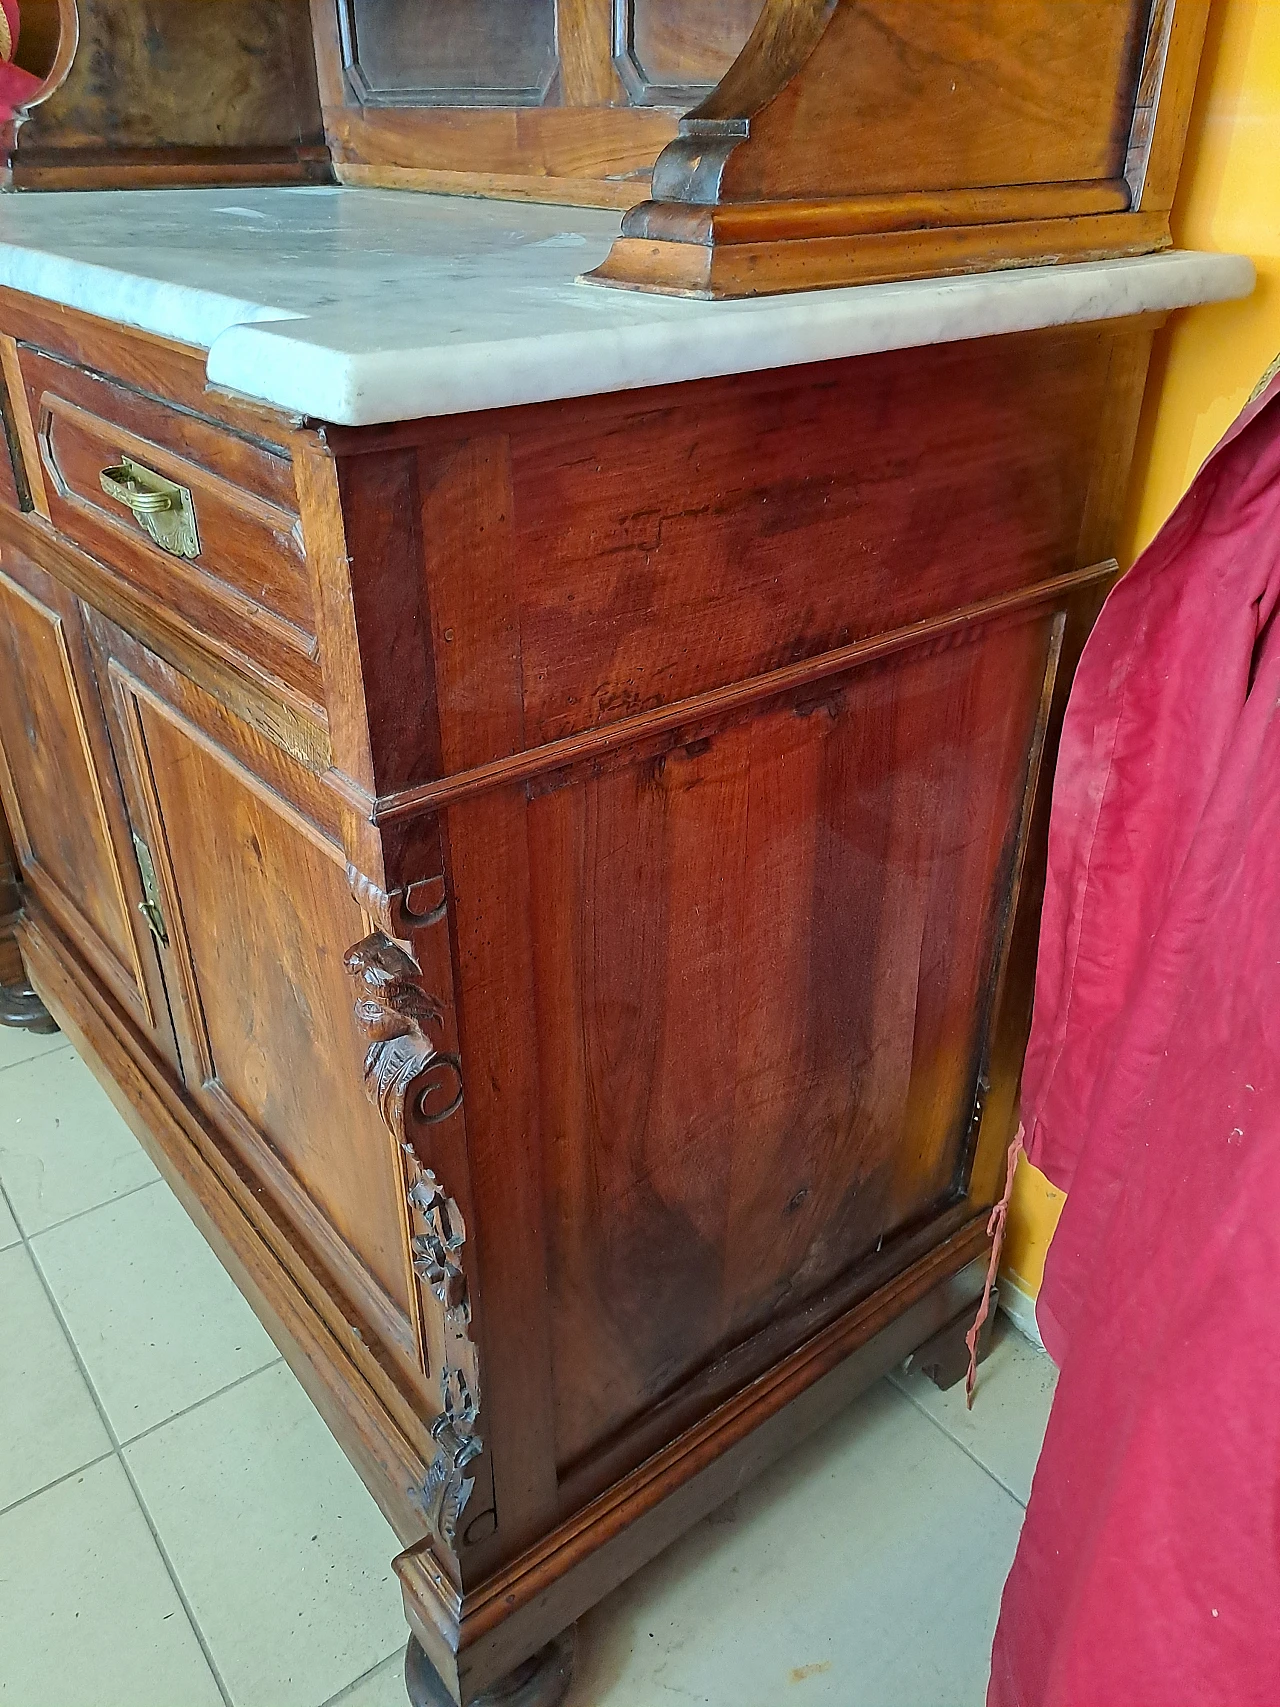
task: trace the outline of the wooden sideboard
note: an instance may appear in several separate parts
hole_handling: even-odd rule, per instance
[[[1075,659],[1107,585],[1156,314],[360,430],[297,420],[207,389],[203,352],[0,291],[6,456],[0,458],[0,784],[25,883],[19,938],[31,979],[262,1317],[399,1535],[415,1698],[470,1703],[528,1661],[530,1700],[557,1700],[572,1620],[686,1527],[918,1346],[962,1335],[981,1289],[1025,1040],[1054,738]]]

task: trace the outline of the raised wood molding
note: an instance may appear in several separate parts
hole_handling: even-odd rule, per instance
[[[1115,559],[1108,559],[1005,595],[806,659],[719,689],[698,694],[651,712],[640,713],[470,769],[371,802],[374,819],[382,827],[495,790],[585,763],[658,735],[679,731],[681,740],[697,740],[702,724],[894,653],[984,621],[992,621],[1053,600],[1088,584],[1107,580],[1119,571]]]

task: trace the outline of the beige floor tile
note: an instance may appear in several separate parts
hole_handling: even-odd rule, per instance
[[[389,1563],[399,1547],[391,1531],[286,1366],[276,1364],[153,1432],[124,1451],[140,1492],[236,1707],[316,1707],[391,1653],[405,1633],[398,1589]]]
[[[1015,1501],[893,1388],[884,1383],[690,1534],[581,1621],[578,1669],[569,1707],[649,1707],[669,1699],[719,1707],[944,1707],[981,1707],[1001,1585],[1011,1561],[1023,1513]]]
[[[902,1391],[980,1463],[1024,1505],[1029,1497],[1032,1477],[1043,1440],[1058,1373],[1051,1360],[1001,1317],[997,1324],[992,1352],[982,1365],[973,1410],[966,1408],[963,1382],[944,1392],[918,1374],[892,1376]]]
[[[0,1702],[6,1707],[222,1707],[219,1691],[120,1464],[113,1456],[73,1476],[0,1516]]]
[[[333,1698],[325,1707],[406,1707],[407,1701],[404,1673],[404,1645],[373,1671]]]
[[[84,1063],[69,1049],[23,1062],[0,1072],[0,1177],[17,1220],[29,1236],[158,1177],[153,1166]]]
[[[36,1035],[20,1028],[0,1027],[0,1071],[34,1057],[46,1055],[54,1051],[70,1047],[65,1036],[60,1033],[45,1035]]]
[[[30,1246],[64,1317],[68,1331],[118,1439],[126,1441],[278,1358],[277,1349],[165,1183],[158,1182],[36,1236]]]
[[[0,1511],[110,1451],[112,1444],[29,1255],[20,1245],[0,1253]]]
[[[0,1252],[20,1241],[20,1231],[5,1198],[0,1195]]]

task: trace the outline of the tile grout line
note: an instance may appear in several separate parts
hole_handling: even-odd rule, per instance
[[[265,1363],[245,1373],[188,1405],[133,1435],[119,1442],[119,1449],[122,1453],[150,1437],[173,1422],[185,1417],[215,1399],[220,1397],[284,1362],[283,1355],[278,1355]]]
[[[29,1234],[20,1229],[24,1243],[42,1238],[48,1233],[58,1230],[83,1217],[113,1206],[141,1192],[165,1183],[160,1175],[153,1179],[147,1180],[99,1203],[75,1211],[60,1220]],[[10,1202],[10,1211],[16,1222],[17,1217]]]
[[[69,1040],[48,1049],[39,1050],[34,1054],[20,1060],[7,1062],[0,1066],[0,1073],[27,1065],[34,1061],[44,1059],[55,1055],[65,1050],[73,1050]]]
[[[235,1707],[212,1652],[130,1468],[123,1455],[117,1435],[103,1406],[70,1331],[62,1310],[24,1233],[21,1242],[36,1273],[113,1448],[113,1453],[125,1476],[176,1594],[226,1707]],[[0,1194],[13,1214],[13,1209],[6,1190],[0,1181]]]
[[[895,1382],[891,1382],[895,1390],[972,1462],[980,1469],[1025,1512],[1027,1503],[1020,1495],[1011,1488],[933,1413],[910,1393]]]
[[[398,1646],[361,1674],[347,1683],[320,1705],[320,1707],[341,1707],[341,1702],[353,1691],[398,1657],[402,1656],[404,1652],[403,1646]]]
[[[5,1517],[27,1503],[60,1486],[67,1481],[102,1463],[115,1456],[115,1449],[111,1448],[71,1470],[67,1471],[48,1482],[0,1508],[0,1518]]]

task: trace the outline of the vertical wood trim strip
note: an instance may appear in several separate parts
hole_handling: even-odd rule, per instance
[[[1134,132],[1126,169],[1135,208],[1145,213],[1168,214],[1173,204],[1190,119],[1193,95],[1208,20],[1209,0],[1154,0],[1150,49],[1153,59],[1160,53],[1156,30],[1165,22],[1168,42],[1158,63],[1143,66],[1135,102]],[[1137,104],[1153,99],[1155,111],[1141,121]],[[1166,6],[1172,10],[1171,22],[1161,17]],[[1145,145],[1140,131],[1147,131]],[[1158,87],[1152,87],[1158,74]]]
[[[565,106],[587,107],[615,104],[625,97],[615,70],[612,57],[614,0],[559,0],[558,11],[561,84]]]
[[[335,767],[365,790],[373,791],[374,779],[345,529],[334,457],[319,441],[299,440],[293,446],[293,466],[306,558],[312,577],[319,656]]]
[[[470,1264],[477,1277],[479,1343],[485,1388],[486,1440],[492,1460],[498,1528],[491,1546],[478,1545],[463,1570],[480,1578],[500,1559],[509,1559],[554,1524],[557,1507],[552,1357],[546,1266],[545,1216],[526,802],[522,788],[491,794],[448,816],[450,918],[460,996],[458,1020],[466,1099],[466,1123],[475,1234]]]
[[[523,786],[496,792],[444,817],[444,840],[460,1054],[463,1062],[476,1324],[484,1386],[485,1438],[492,1467],[497,1521],[496,1534],[463,1551],[465,1579],[474,1582],[552,1525],[557,1509],[552,1358],[548,1300],[527,807]],[[441,761],[446,771],[488,752],[518,753],[525,739],[520,624],[521,571],[515,555],[510,441],[503,433],[422,450],[418,464],[424,577],[439,710]]]
[[[985,994],[978,997],[982,1007],[980,1080],[991,1081],[1015,929],[1023,893],[1023,882],[1047,740],[1059,678],[1067,618],[1064,610],[1053,615],[1048,640],[1040,699],[1027,758],[1019,821],[991,979]],[[993,1201],[1009,1135],[999,1107],[986,1098],[982,1118],[961,1159],[959,1183],[979,1205]]]
[[[45,486],[43,468],[29,402],[18,356],[16,341],[12,336],[4,335],[0,337],[0,367],[9,396],[21,455],[33,506],[46,521],[51,518]]]

